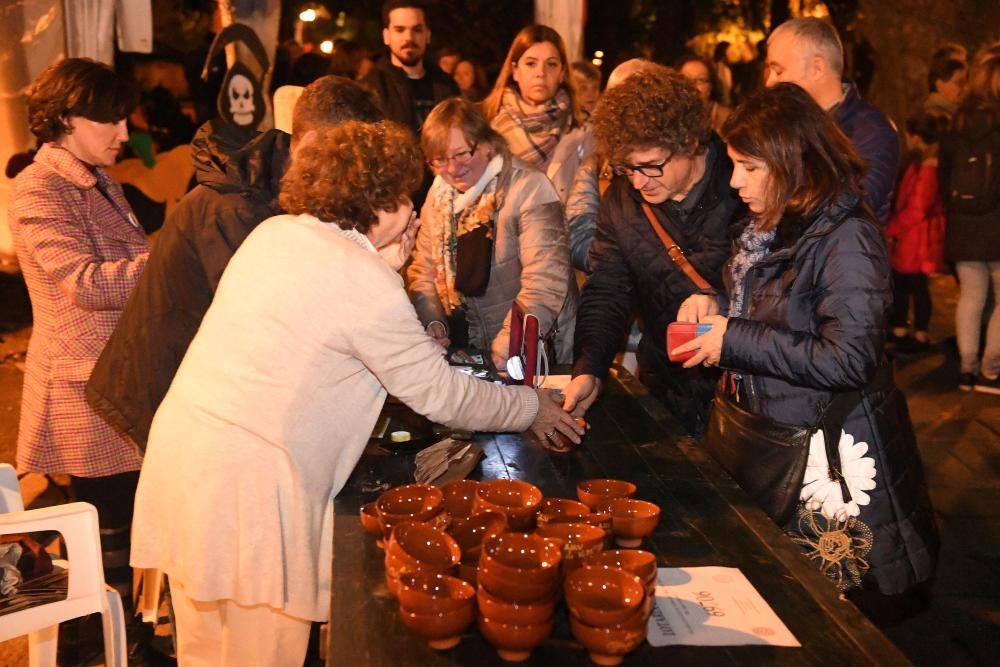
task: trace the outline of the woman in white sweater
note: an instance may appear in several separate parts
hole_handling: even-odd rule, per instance
[[[526,387],[500,387],[451,370],[419,322],[397,272],[412,248],[416,227],[407,193],[417,188],[421,159],[411,135],[394,124],[348,122],[299,147],[283,182],[280,202],[288,214],[266,220],[248,237],[228,265],[213,302],[153,422],[137,494],[132,566],[159,568],[170,577],[176,616],[179,659],[181,665],[302,665],[311,621],[326,621],[329,606],[334,499],[360,457],[388,391],[434,421],[455,427],[496,431],[533,430],[538,437],[557,429],[578,443],[579,427],[551,399]]]

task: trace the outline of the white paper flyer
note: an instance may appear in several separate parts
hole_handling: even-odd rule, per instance
[[[656,602],[649,620],[647,640],[652,646],[685,645],[718,646],[761,645],[800,647],[799,643],[739,569],[723,567],[690,567],[686,568],[659,568],[657,577]]]

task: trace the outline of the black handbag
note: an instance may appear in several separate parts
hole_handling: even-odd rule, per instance
[[[841,430],[848,415],[861,401],[862,391],[835,393],[821,412],[819,422],[814,426],[801,426],[782,423],[744,409],[725,395],[716,395],[703,444],[705,448],[734,479],[754,503],[767,513],[779,525],[784,525],[792,519],[798,504],[808,459],[810,441],[813,433],[822,427],[831,479],[839,479],[845,502],[851,497],[840,470],[839,443]]]

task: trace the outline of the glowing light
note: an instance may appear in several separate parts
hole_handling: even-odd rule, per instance
[[[598,50],[594,52],[594,54],[595,58],[602,59],[605,55],[603,51],[599,50]]]
[[[299,19],[304,22],[312,22],[316,20],[317,14],[315,10],[310,8],[302,11],[299,15]]]
[[[334,44],[332,40],[325,40],[321,42],[319,47],[322,52],[326,54],[331,54],[334,49]]]
[[[603,60],[600,58],[595,58],[593,59],[592,60],[592,64],[598,67],[602,65]]]

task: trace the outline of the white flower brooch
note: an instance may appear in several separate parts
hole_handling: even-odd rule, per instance
[[[844,502],[840,482],[831,475],[826,452],[823,431],[818,429],[811,437],[808,458],[800,498],[809,510],[820,511],[829,519],[844,520],[848,517],[857,517],[860,513],[860,506],[869,505],[871,498],[866,492],[875,488],[876,469],[874,458],[865,456],[869,445],[865,442],[856,442],[853,436],[842,431],[839,444],[840,468],[851,497],[851,502]]]

